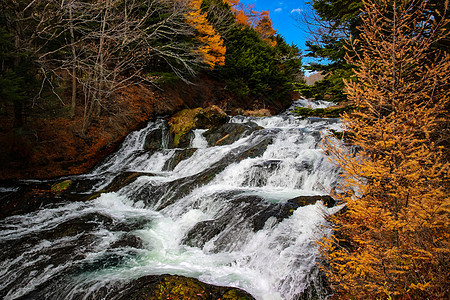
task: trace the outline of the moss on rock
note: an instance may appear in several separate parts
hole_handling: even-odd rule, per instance
[[[51,190],[54,192],[60,192],[65,190],[69,188],[72,183],[72,181],[70,180],[66,180],[59,183],[55,183],[57,184],[52,185]]]
[[[169,119],[168,123],[170,127],[170,131],[172,138],[172,143],[174,147],[177,147],[181,137],[195,127],[196,127],[195,120],[196,115],[204,110],[201,108],[197,108],[195,109],[185,109],[179,112],[174,115]]]
[[[125,293],[122,292],[123,297],[119,299],[136,300],[149,300],[172,299],[181,299],[204,300],[222,299],[249,300],[254,299],[251,295],[244,291],[236,288],[216,286],[204,283],[196,279],[182,276],[172,275],[155,275],[142,277],[130,283],[128,287],[125,289]]]
[[[222,109],[215,105],[213,105],[197,113],[195,117],[195,124],[197,128],[206,129],[211,129],[224,124],[229,121],[229,117]]]
[[[229,118],[225,112],[217,106],[213,105],[205,109],[201,108],[191,109],[185,109],[177,113],[170,118],[168,122],[170,127],[171,139],[171,147],[176,147],[187,146],[186,137],[192,129],[198,128],[203,129],[210,129],[219,126],[228,122]]]

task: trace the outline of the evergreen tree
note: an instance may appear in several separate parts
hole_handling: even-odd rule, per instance
[[[315,58],[319,60],[305,67],[311,71],[315,71],[320,72],[325,75],[324,79],[315,83],[313,86],[304,86],[301,90],[302,94],[307,97],[319,99],[328,99],[336,102],[345,101],[346,97],[343,92],[344,88],[344,84],[343,79],[349,79],[352,74],[353,66],[344,59],[348,51],[347,43],[349,39],[358,37],[359,33],[357,27],[360,22],[360,11],[362,4],[362,0],[313,0],[311,4],[315,12],[315,18],[309,22],[314,22],[313,26],[320,29],[315,33],[313,39],[306,42],[307,49],[305,56]]]
[[[353,74],[353,65],[346,60],[345,56],[353,52],[358,51],[358,47],[349,47],[348,42],[352,39],[359,39],[360,32],[358,27],[361,23],[363,0],[313,0],[311,4],[314,11],[314,17],[310,20],[299,20],[304,23],[313,22],[313,26],[316,31],[311,39],[306,42],[307,50],[305,56],[315,58],[319,60],[306,67],[312,71],[320,72],[326,77],[322,80],[317,82],[312,86],[308,86],[304,85],[300,90],[304,96],[319,99],[329,99],[336,102],[344,101],[347,99],[344,91],[345,85],[343,80],[349,80]],[[437,19],[442,18],[449,18],[449,13],[447,10],[444,15],[440,15],[435,11],[444,11],[445,0],[428,0],[430,8],[426,13],[432,15]],[[450,38],[447,37],[435,42],[433,46],[438,48],[443,51],[450,49]],[[450,30],[450,24],[445,27]]]
[[[224,67],[218,68],[218,76],[227,81],[227,88],[239,96],[245,101],[249,98],[256,98],[269,103],[276,101],[291,101],[289,95],[295,88],[294,84],[300,71],[301,63],[301,58],[299,49],[294,46],[288,46],[281,36],[272,37],[276,44],[275,46],[261,38],[258,32],[252,28],[247,26],[236,26],[230,33],[226,42],[227,51],[225,63]]]

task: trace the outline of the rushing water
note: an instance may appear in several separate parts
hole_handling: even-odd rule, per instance
[[[258,299],[294,299],[313,283],[317,272],[317,239],[328,233],[324,228],[326,215],[334,212],[337,208],[329,208],[321,202],[301,207],[289,207],[289,200],[299,196],[325,195],[337,184],[339,171],[324,155],[319,143],[329,128],[340,129],[339,120],[311,118],[300,120],[288,112],[277,116],[260,118],[234,117],[229,122],[244,124],[250,121],[262,127],[228,145],[209,146],[204,136],[205,130],[195,130],[189,149],[168,149],[167,124],[162,120],[150,123],[144,128],[129,135],[119,150],[88,174],[71,179],[92,182],[85,194],[102,190],[124,172],[138,172],[143,174],[115,192],[103,193],[95,199],[87,202],[66,202],[60,205],[53,205],[28,214],[9,217],[0,221],[0,298],[11,299],[96,299],[100,289],[109,298],[114,298],[114,287],[126,281],[150,274],[174,274],[197,278],[208,283],[242,288]],[[161,150],[145,152],[144,145],[148,134],[156,130],[162,130]],[[294,105],[309,105],[314,108],[330,105],[324,102],[316,103],[300,100]],[[182,155],[190,152],[177,163],[173,162],[175,157]],[[16,189],[4,188],[0,193]]]

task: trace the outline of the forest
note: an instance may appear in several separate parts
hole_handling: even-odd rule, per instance
[[[331,235],[320,240],[320,268],[331,291],[330,299],[449,299],[450,181],[449,175],[450,35],[449,0],[311,0],[312,15],[298,22],[320,28],[307,44],[308,50],[303,55],[297,46],[288,44],[274,29],[268,11],[258,11],[235,0],[0,0],[0,141],[6,146],[0,151],[1,179],[22,178],[31,176],[44,178],[84,172],[103,156],[111,152],[130,130],[140,126],[149,119],[195,105],[200,106],[208,102],[199,95],[214,97],[224,110],[269,108],[276,113],[287,107],[299,95],[312,99],[332,101],[340,105],[333,113],[339,114],[345,129],[343,133],[327,139],[323,150],[341,169],[343,184],[330,192],[343,209],[327,218]],[[309,86],[304,82],[302,67],[322,74],[323,79]],[[327,117],[325,109],[314,110],[301,108],[296,111],[305,116]],[[170,104],[170,97],[196,98],[179,104]],[[316,63],[302,66],[302,55],[317,58]],[[183,90],[197,95],[183,96]]]
[[[2,117],[2,140],[8,145],[0,153],[0,161],[10,166],[9,171],[29,168],[36,177],[43,166],[55,161],[65,161],[64,166],[56,166],[56,173],[48,176],[61,175],[68,171],[75,173],[92,166],[97,158],[80,157],[75,160],[87,166],[79,170],[71,161],[78,147],[87,155],[111,149],[129,132],[153,116],[173,110],[172,103],[160,108],[172,100],[157,100],[182,89],[196,89],[212,81],[207,89],[214,90],[221,95],[217,100],[227,107],[230,98],[238,106],[245,108],[272,106],[279,110],[290,103],[298,80],[301,76],[301,52],[296,46],[287,44],[274,30],[267,11],[259,12],[234,0],[183,0],[95,1],[61,0],[17,1],[1,0],[0,5],[0,61],[0,113]],[[56,139],[61,140],[56,145],[60,157],[55,157],[55,151],[44,143]],[[201,101],[193,99],[189,105],[202,106]],[[5,174],[0,177],[22,176],[24,175]],[[172,98],[190,98],[195,97],[179,95]],[[209,93],[204,91],[197,94],[203,95]],[[158,97],[147,94],[158,93]]]
[[[15,126],[20,127],[23,122],[23,114],[29,107],[45,101],[50,92],[62,101],[66,95],[61,95],[70,89],[70,98],[63,101],[69,103],[70,115],[76,113],[77,97],[81,97],[83,104],[83,122],[81,133],[86,134],[90,124],[118,89],[137,83],[154,84],[163,77],[175,76],[187,82],[200,72],[216,70],[213,76],[228,79],[231,90],[244,98],[251,96],[263,96],[264,101],[285,97],[293,88],[294,77],[300,70],[300,51],[294,46],[289,46],[273,29],[267,12],[258,12],[240,5],[238,1],[185,1],[181,0],[167,1],[44,1],[2,1],[1,28],[2,53],[1,86],[2,111],[6,110],[5,105],[12,104],[14,108]]]

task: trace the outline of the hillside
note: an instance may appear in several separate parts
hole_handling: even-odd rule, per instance
[[[142,0],[125,3],[112,1],[104,3],[77,1],[77,5],[67,6],[65,2],[40,0],[19,2],[16,6],[1,1],[3,9],[0,15],[0,141],[3,146],[0,151],[1,179],[16,178],[44,178],[84,172],[113,150],[128,133],[155,117],[169,115],[183,108],[205,107],[213,104],[229,111],[238,108],[268,107],[275,110],[290,104],[300,74],[301,58],[299,49],[286,43],[272,27],[268,12],[258,12],[233,0],[181,1]]]
[[[215,104],[231,114],[238,109],[253,109],[262,107],[262,103],[254,100],[243,103],[231,93],[225,89],[225,84],[206,76],[200,76],[191,85],[180,81],[157,88],[142,85],[138,86],[130,86],[119,91],[110,107],[104,110],[90,127],[86,138],[80,135],[80,127],[82,123],[82,112],[76,113],[74,118],[70,118],[67,114],[67,107],[60,102],[42,107],[35,106],[26,117],[25,125],[18,129],[13,127],[13,114],[11,109],[2,115],[0,125],[0,143],[5,146],[0,149],[0,163],[2,167],[0,173],[0,179],[21,178],[50,178],[63,175],[84,173],[116,148],[128,133],[143,126],[146,122],[159,116],[168,116],[184,108],[208,107]],[[278,106],[273,105],[269,108],[275,113],[284,107],[280,102]]]

